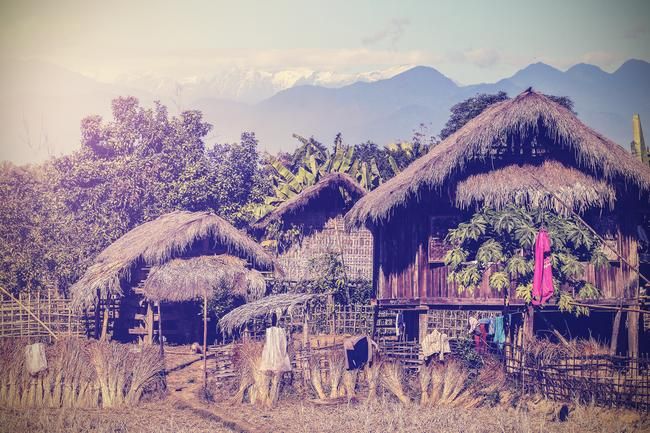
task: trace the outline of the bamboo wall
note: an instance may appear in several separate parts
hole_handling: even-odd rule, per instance
[[[348,278],[370,280],[372,276],[372,248],[373,242],[371,233],[366,229],[354,229],[347,233],[341,214],[327,220],[322,227],[308,231],[304,237],[278,256],[278,261],[285,273],[284,279],[298,281],[313,279],[314,275],[311,262],[328,253],[341,254]],[[297,222],[307,226],[314,225],[312,221],[320,217],[305,212]]]

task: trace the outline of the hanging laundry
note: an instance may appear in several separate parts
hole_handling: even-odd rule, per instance
[[[398,311],[396,315],[395,322],[395,330],[398,341],[401,341],[404,333],[403,331],[405,327],[403,312],[399,311]]]
[[[483,323],[479,323],[477,327],[474,332],[474,336],[475,348],[478,353],[487,353],[487,325]]]
[[[504,316],[498,316],[494,318],[494,334],[493,341],[498,345],[499,349],[502,349],[506,339],[505,333],[504,320]]]
[[[346,355],[345,359],[346,363],[346,370],[354,370],[362,368],[367,363],[372,363],[372,351],[374,343],[371,339],[366,336],[357,336],[345,339],[343,344]]]
[[[543,305],[553,295],[554,291],[552,277],[552,268],[550,260],[550,254],[551,248],[550,239],[546,230],[541,229],[537,236],[535,244],[534,270],[532,294],[532,305]]]
[[[488,330],[488,335],[494,335],[495,331],[495,318],[491,318],[489,319]]]
[[[265,371],[282,372],[291,370],[291,365],[289,357],[287,353],[287,338],[284,329],[274,326],[273,326],[266,329],[265,340],[265,344],[262,353],[262,358],[260,366],[260,371]]]
[[[477,328],[479,323],[479,320],[475,317],[469,317],[468,322],[468,332],[469,334],[473,334]]]
[[[427,357],[437,353],[439,354],[439,359],[444,361],[444,354],[452,352],[451,351],[447,334],[442,333],[435,329],[432,332],[425,336],[425,337],[422,341],[421,346],[424,356]]]

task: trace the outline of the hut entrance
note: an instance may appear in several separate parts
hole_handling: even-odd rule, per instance
[[[403,334],[400,335],[400,340],[405,341],[417,341],[419,338],[419,324],[420,310],[402,310],[403,324]]]

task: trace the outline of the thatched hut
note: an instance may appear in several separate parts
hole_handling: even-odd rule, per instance
[[[512,99],[491,106],[398,175],[358,201],[345,217],[349,225],[369,227],[374,237],[374,260],[373,281],[378,304],[383,307],[406,308],[415,312],[412,327],[415,338],[419,333],[417,312],[431,308],[504,308],[504,294],[495,292],[484,278],[478,290],[459,292],[455,282],[448,279],[450,269],[442,262],[447,246],[444,240],[449,228],[468,217],[483,205],[500,208],[511,202],[527,207],[551,209],[560,213],[577,212],[615,243],[626,260],[638,266],[637,229],[642,213],[648,212],[648,194],[650,190],[650,170],[618,145],[585,125],[569,110],[538,92],[529,90]],[[602,291],[602,303],[633,304],[639,276],[627,266],[615,264],[602,272],[587,264],[586,276]],[[511,304],[522,304],[514,294],[514,285],[507,297]]]
[[[107,298],[119,301],[113,332],[114,337],[124,340],[136,336],[150,342],[156,332],[163,328],[165,337],[182,341],[199,340],[201,319],[196,300],[209,300],[214,294],[216,288],[228,288],[245,300],[257,298],[265,293],[265,278],[257,271],[272,271],[275,262],[256,242],[221,218],[209,212],[175,211],[143,224],[128,232],[104,250],[81,278],[70,288],[74,303],[78,307],[104,305]],[[173,304],[162,312],[160,306],[163,302]],[[107,315],[101,333],[106,334]]]
[[[332,253],[340,256],[349,278],[370,280],[372,276],[372,237],[369,231],[362,227],[347,231],[342,216],[365,194],[365,190],[351,177],[342,173],[333,173],[325,176],[316,183],[280,205],[253,225],[254,232],[276,252],[278,262],[285,272],[284,279],[291,281],[309,280],[314,278],[314,261],[325,254]],[[290,240],[286,235],[291,233]]]

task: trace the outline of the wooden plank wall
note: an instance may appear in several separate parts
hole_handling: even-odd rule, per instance
[[[494,269],[485,273],[479,287],[471,293],[466,290],[459,294],[456,282],[448,282],[450,269],[442,263],[428,263],[428,222],[426,218],[411,215],[400,217],[400,224],[391,224],[375,230],[375,287],[378,301],[409,301],[418,300],[422,303],[459,304],[487,304],[494,305],[502,302],[505,294],[496,292],[489,287],[489,277]],[[610,303],[620,298],[627,299],[634,298],[638,285],[637,274],[628,266],[619,262],[613,262],[607,267],[597,270],[590,263],[585,263],[585,280],[595,285],[602,293],[602,301]],[[617,244],[619,252],[634,265],[639,266],[636,235],[634,221],[622,220],[618,229]],[[515,291],[516,285],[513,281],[508,294],[511,302],[516,302]]]

